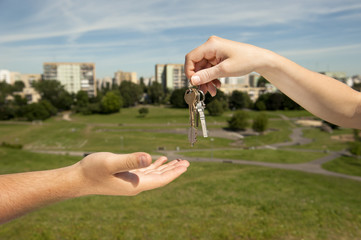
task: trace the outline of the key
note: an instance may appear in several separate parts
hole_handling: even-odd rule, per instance
[[[203,99],[198,101],[196,105],[196,107],[201,123],[202,130],[203,136],[204,137],[208,137],[208,133],[206,125],[204,110],[205,108],[204,99],[204,95],[202,91],[200,90],[199,90],[202,94],[203,95]]]
[[[196,110],[195,106],[197,99],[197,94],[195,90],[193,89],[188,89],[185,94],[184,98],[189,107],[190,121],[190,126],[188,134],[188,139],[192,147],[193,147],[195,142],[196,142],[197,130],[195,127],[195,114]]]

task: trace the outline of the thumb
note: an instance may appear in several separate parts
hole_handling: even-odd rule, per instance
[[[111,172],[114,173],[132,170],[134,169],[143,168],[148,166],[151,164],[152,160],[150,155],[146,153],[138,152],[139,153],[123,154],[114,154],[114,156],[113,157],[109,159],[109,167]]]
[[[221,69],[222,67],[222,63],[221,63],[209,68],[203,69],[197,72],[191,77],[191,81],[192,85],[199,85],[204,84],[213,80],[219,78],[223,76]]]

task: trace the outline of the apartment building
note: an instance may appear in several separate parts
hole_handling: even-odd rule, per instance
[[[236,91],[246,92],[249,96],[252,101],[256,101],[258,97],[266,91],[266,87],[256,87],[256,83],[258,76],[259,75],[251,74],[247,74],[247,75],[236,77],[230,77],[220,78],[221,86],[220,90],[226,94],[228,95],[232,94],[233,91],[238,90]]]
[[[114,83],[118,85],[120,85],[122,81],[129,81],[138,84],[137,73],[135,72],[130,72],[117,71],[114,75]]]
[[[155,73],[156,81],[163,84],[164,89],[168,88],[172,90],[190,86],[189,85],[189,83],[185,75],[184,70],[184,65],[182,64],[156,64],[155,69]]]
[[[88,92],[88,96],[96,96],[96,86],[95,63],[83,63],[53,62],[43,63],[43,80],[56,80],[60,82],[68,92],[72,93],[76,93],[81,90]]]

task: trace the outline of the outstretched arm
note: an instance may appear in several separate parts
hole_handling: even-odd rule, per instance
[[[144,153],[122,154],[115,154],[103,152],[90,154],[79,162],[71,166],[52,170],[2,175],[0,177],[0,223],[3,223],[26,213],[40,207],[63,200],[81,196],[97,194],[104,195],[123,195],[128,196],[135,195],[141,192],[163,186],[174,180],[187,170],[189,162],[185,160],[174,160],[165,164],[167,157],[161,157],[153,163],[149,154]]]
[[[194,85],[199,85],[204,92],[208,91],[214,96],[216,93],[216,89],[220,84],[216,79],[221,77],[238,76],[244,75],[253,72],[257,72],[263,76],[283,92],[306,109],[315,115],[328,121],[341,126],[361,129],[361,94],[342,83],[330,77],[308,70],[285,58],[271,51],[247,44],[240,43],[216,37],[211,37],[207,42],[187,54],[185,64],[185,69],[186,75]]]

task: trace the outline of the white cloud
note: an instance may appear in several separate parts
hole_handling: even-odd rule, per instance
[[[12,28],[11,22],[0,39],[0,43],[22,41],[55,37],[66,37],[69,42],[73,42],[83,34],[95,31],[108,30],[144,32],[160,32],[168,29],[210,26],[268,26],[274,24],[291,24],[296,21],[308,21],[317,16],[350,10],[361,9],[361,4],[356,1],[350,1],[347,5],[339,1],[307,1],[291,2],[282,0],[274,1],[261,0],[257,1],[218,1],[213,0],[205,1],[151,1],[145,0],[131,1],[68,0],[64,1],[45,1],[35,7],[36,11],[31,14],[24,23],[24,28]]]
[[[361,44],[349,44],[351,45],[347,45],[328,47],[323,48],[307,49],[300,49],[294,50],[282,51],[278,52],[279,54],[287,56],[300,56],[313,54],[312,55],[318,54],[331,53],[337,53],[341,52],[344,53],[347,51],[361,50]]]

